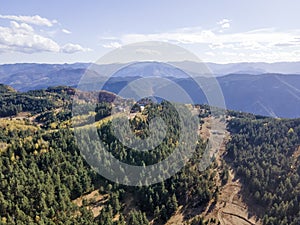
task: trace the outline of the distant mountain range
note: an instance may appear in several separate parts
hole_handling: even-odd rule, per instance
[[[205,63],[209,68],[215,76],[223,76],[229,74],[248,74],[255,75],[272,73],[287,74],[300,74],[300,62],[288,62],[268,63],[258,62],[250,63],[244,62],[246,63],[235,63],[223,64],[209,63]],[[187,68],[188,70],[194,67],[191,65],[194,64],[190,62],[181,62],[182,66]],[[189,64],[186,67],[185,64]]]
[[[103,81],[107,79],[109,72],[121,67],[104,85],[104,89],[112,92],[117,93],[130,82],[138,78],[152,76],[166,77],[182,87],[192,98],[195,103],[208,103],[204,94],[188,75],[181,68],[194,76],[198,76],[201,81],[206,82],[210,78],[206,76],[200,77],[199,69],[202,65],[197,63],[185,61],[173,63],[177,68],[164,63],[149,62],[135,63],[129,66],[116,64],[100,65],[86,63],[64,64],[13,64],[0,66],[0,83],[8,85],[19,91],[24,91],[45,88],[52,86],[64,85],[76,87],[84,73],[96,82],[94,82],[95,87],[103,85]],[[222,64],[207,63],[207,65],[217,80],[223,92],[227,108],[230,109],[268,116],[291,118],[300,117],[300,62],[289,62],[287,63],[248,63]],[[167,90],[165,86],[160,87],[158,83],[156,89]]]

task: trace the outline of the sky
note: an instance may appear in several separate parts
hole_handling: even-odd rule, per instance
[[[29,62],[42,63],[58,63],[95,62],[104,55],[114,49],[133,43],[147,41],[162,41],[172,43],[184,48],[195,54],[204,62],[226,63],[243,62],[267,62],[300,61],[300,1],[292,0],[209,0],[153,0],[149,1],[135,0],[88,0],[84,1],[58,0],[45,1],[35,0],[0,0],[0,64]]]

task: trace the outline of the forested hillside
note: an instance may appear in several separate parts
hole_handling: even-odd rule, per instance
[[[263,224],[300,224],[300,129],[300,119],[293,120],[273,119],[255,119],[244,115],[239,118],[232,119],[228,125],[231,136],[231,140],[228,144],[228,153],[227,158],[230,164],[232,164],[237,176],[242,178],[243,184],[243,188],[249,195],[252,203],[259,206],[258,212],[263,219]]]
[[[111,183],[94,172],[83,160],[75,143],[70,121],[71,112],[70,107],[73,89],[61,87],[44,90],[26,92],[28,93],[5,92],[1,95],[2,115],[7,117],[1,119],[1,157],[0,164],[1,168],[0,211],[2,224],[122,224],[126,221],[130,224],[148,224],[150,219],[155,224],[163,224],[175,213],[179,205],[189,206],[206,205],[209,200],[215,196],[216,190],[213,179],[212,167],[200,174],[195,166],[203,150],[204,144],[199,138],[196,157],[179,173],[162,183],[145,187],[129,187]],[[135,132],[142,136],[147,130],[147,117],[157,113],[163,113],[165,120],[169,121],[170,127],[176,127],[177,118],[166,102],[158,105],[150,105],[139,117],[133,118],[131,122]],[[139,164],[143,163],[144,157],[134,159],[132,153],[126,149],[120,150],[110,131],[110,121],[108,120],[99,127],[99,134],[105,136],[105,140],[112,151],[127,162]],[[93,200],[85,200],[81,206],[74,204],[75,200],[82,195],[95,190],[99,190],[97,196],[106,196],[107,200],[99,209],[96,217],[86,206],[91,205]],[[172,151],[178,132],[169,132],[170,136],[165,141],[162,148],[156,150],[148,156],[148,160],[161,160]],[[95,115],[98,120],[109,115],[110,104],[108,99],[115,98],[106,93],[99,96],[102,102],[96,107]],[[128,201],[134,202],[129,206]],[[13,106],[18,107],[10,111]]]
[[[81,93],[82,99],[94,99],[96,108],[83,104],[84,115],[73,115],[75,119],[71,119],[72,97],[76,89],[65,87],[58,87],[20,93],[6,86],[1,86],[0,97],[0,178],[0,224],[101,224],[105,225],[129,224],[133,225],[146,224],[171,224],[175,217],[180,215],[184,224],[221,224],[217,217],[206,219],[205,212],[213,210],[222,190],[228,179],[228,168],[232,166],[237,177],[242,178],[243,188],[243,196],[251,206],[259,206],[264,210],[259,215],[265,224],[299,224],[300,217],[299,213],[300,139],[300,120],[285,120],[265,118],[242,113],[228,112],[228,130],[231,136],[225,150],[226,162],[219,164],[215,159],[205,171],[199,171],[199,164],[207,141],[202,137],[198,136],[196,150],[190,161],[176,174],[163,182],[147,186],[136,187],[121,185],[111,182],[94,172],[81,155],[75,140],[72,123],[76,122],[76,126],[82,127],[84,136],[89,132],[90,127],[87,123],[95,123],[99,136],[114,156],[124,162],[136,165],[152,164],[166,158],[178,143],[179,132],[179,116],[169,102],[154,103],[149,100],[143,102],[144,109],[132,108],[132,115],[129,119],[132,130],[138,137],[143,138],[149,136],[149,120],[159,114],[168,125],[166,136],[161,145],[152,151],[136,153],[123,145],[114,137],[112,130],[112,120],[110,112],[114,100],[119,97],[108,92],[94,93]],[[210,117],[209,107],[200,105],[202,112],[198,120],[200,128]],[[88,145],[98,145],[92,140],[86,139]],[[95,159],[102,156],[95,153]]]

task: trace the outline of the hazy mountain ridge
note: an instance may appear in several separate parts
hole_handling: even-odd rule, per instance
[[[291,74],[300,74],[300,62],[279,62],[275,63],[255,62],[246,62],[242,63],[235,63],[223,64],[207,63],[207,66],[216,74],[222,75],[226,74],[235,73],[243,73],[254,74],[270,73]]]
[[[147,62],[130,64],[129,66],[117,64],[99,65],[86,63],[64,64],[22,64],[0,65],[0,82],[10,86],[19,91],[25,91],[33,89],[40,89],[58,85],[66,85],[76,87],[83,75],[88,74],[97,88],[103,85],[105,90],[117,93],[130,82],[136,79],[149,76],[149,74],[168,78],[183,87],[192,98],[195,103],[206,104],[208,103],[202,90],[200,90],[192,79],[187,77],[185,72],[168,64],[152,63]],[[208,63],[207,65],[214,71],[224,72],[248,70],[253,74],[245,73],[233,73],[223,76],[217,76],[217,80],[223,92],[227,108],[230,109],[268,116],[292,118],[300,117],[300,111],[299,107],[300,99],[299,95],[300,85],[300,76],[295,71],[300,67],[300,63],[297,62],[293,63],[277,63],[273,64],[261,63],[251,63],[229,64],[225,65]],[[177,67],[192,71],[203,66],[192,62],[179,62]],[[272,71],[270,70],[287,71],[294,71],[294,74],[267,73],[255,75],[257,71]],[[104,84],[111,71],[116,71],[110,79]],[[206,82],[208,78],[203,77],[198,79],[202,82]],[[255,67],[259,70],[251,70]],[[154,87],[157,89],[166,87]]]
[[[212,75],[218,76],[222,76],[235,73],[236,74],[244,73],[245,74],[252,74],[254,75],[268,73],[291,74],[300,74],[300,62],[289,62],[267,63],[260,62],[246,63],[248,62],[240,63],[231,63],[225,64],[209,63],[211,62],[205,63],[186,61],[180,62],[173,62],[167,63],[189,72],[193,74],[200,74],[199,69],[205,66],[211,71]],[[108,75],[106,72],[112,68],[119,68],[121,64],[110,64],[100,65],[92,63],[54,64],[23,63],[19,63],[15,64],[6,64],[0,65],[0,78],[1,80],[14,74],[22,73],[26,75],[35,74],[40,74],[42,75],[57,71],[64,69],[89,69],[94,71],[103,75]],[[158,66],[158,63],[155,64]]]

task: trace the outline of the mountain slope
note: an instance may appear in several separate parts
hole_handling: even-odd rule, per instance
[[[220,118],[209,116],[209,107],[198,106],[193,109],[202,109],[199,118],[199,125],[197,145],[193,156],[181,170],[165,181],[153,185],[136,187],[117,184],[109,181],[94,172],[85,160],[74,137],[74,130],[70,123],[72,98],[75,89],[67,87],[57,87],[23,93],[6,92],[12,88],[6,87],[0,97],[1,110],[7,105],[18,108],[17,112],[7,111],[9,118],[0,118],[0,197],[0,206],[1,224],[61,224],[118,225],[133,224],[142,225],[151,224],[155,225],[192,224],[257,224],[261,222],[266,225],[281,224],[299,225],[300,219],[299,211],[300,175],[300,119],[289,120],[285,119],[262,118],[249,114],[227,111],[228,116]],[[142,112],[137,112],[127,118],[135,135],[142,138],[148,135],[149,120],[158,114],[163,118],[167,127],[166,137],[158,147],[150,151],[135,151],[122,144],[114,135],[111,122],[113,118],[108,116],[112,101],[116,96],[106,92],[98,94],[81,92],[80,96],[83,112],[76,118],[80,121],[90,121],[89,125],[97,125],[98,137],[113,155],[121,161],[133,165],[149,165],[168,157],[179,143],[181,136],[190,133],[180,133],[180,120],[171,103],[165,102],[156,104],[148,102]],[[216,132],[210,126],[213,120],[219,123],[228,122],[226,141],[209,167],[203,171],[199,167],[207,141],[208,133]],[[91,146],[91,157],[97,162],[103,155],[96,151],[99,140],[93,136],[85,122],[81,126],[85,149]],[[96,108],[88,107],[92,96],[95,102],[99,102]],[[89,118],[101,115],[99,123],[95,123]]]
[[[254,76],[252,75],[229,75],[224,77],[218,78],[221,87],[225,98],[227,108],[240,111],[248,112],[261,115],[276,117],[280,117],[293,118],[300,117],[300,107],[299,109],[300,101],[300,76],[298,75],[263,74],[265,75]]]

